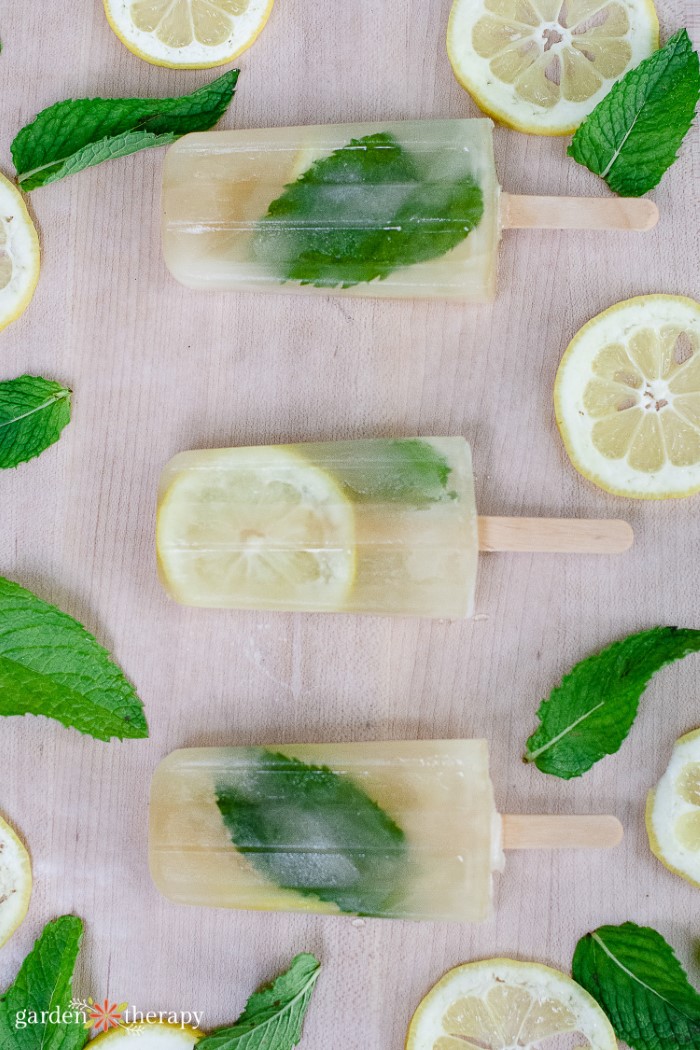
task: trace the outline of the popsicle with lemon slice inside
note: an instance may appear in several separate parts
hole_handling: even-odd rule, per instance
[[[657,207],[649,200],[511,196],[500,192],[494,158],[490,119],[449,119],[209,132],[185,136],[170,148],[166,157],[163,186],[163,246],[166,263],[175,277],[189,287],[210,290],[256,290],[408,298],[445,298],[471,302],[491,301],[495,295],[501,228],[648,229],[658,220]]]
[[[166,896],[181,903],[230,908],[358,914],[397,918],[478,921],[490,915],[492,900],[492,874],[504,867],[503,849],[600,848],[616,845],[622,836],[619,821],[609,816],[552,817],[498,816],[489,771],[486,740],[450,740],[185,749],[170,754],[157,768],[152,783],[150,809],[150,869],[157,887]]]
[[[300,611],[335,611],[459,618],[473,613],[479,551],[618,553],[631,546],[633,530],[623,521],[487,518],[477,516],[470,447],[463,436],[366,440],[183,452],[168,463],[161,477],[157,529],[157,547],[161,578],[170,595],[184,605]]]

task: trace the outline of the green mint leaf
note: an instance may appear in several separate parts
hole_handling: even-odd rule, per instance
[[[700,92],[700,63],[686,30],[682,28],[661,48],[620,79],[576,131],[568,151],[569,155],[606,181],[611,190],[623,196],[640,196],[655,187],[676,158],[680,146],[692,123]]]
[[[128,155],[142,149],[169,144],[182,135],[211,128],[223,116],[233,97],[239,70],[232,70],[202,88],[182,97],[162,99],[83,99],[62,101],[44,110],[16,136],[11,147],[20,187],[26,191],[38,188],[106,160]]]
[[[618,926],[604,926],[582,938],[576,948],[572,965],[572,975],[600,1004],[608,1016],[617,1036],[635,1050],[700,1050],[700,995],[691,985],[673,950],[657,931],[628,922]]]
[[[54,382],[38,377],[25,375],[12,380],[0,382],[0,468],[12,468],[34,458],[58,440],[63,429],[70,420],[70,405],[71,391]]]
[[[247,751],[248,762],[231,767],[224,780],[216,785],[216,798],[222,817],[236,849],[262,874],[278,886],[337,905],[342,911],[366,915],[383,914],[391,906],[396,890],[406,879],[407,847],[405,835],[392,819],[347,777],[341,776],[325,767],[309,765],[283,754],[252,748]],[[309,828],[313,828],[313,842],[309,841]]]
[[[85,628],[72,618],[15,583],[0,577],[0,716],[9,716],[30,714],[46,716],[101,740],[147,737],[148,731],[142,705],[133,688],[106,651]]]
[[[81,1050],[87,1041],[89,1033],[84,1026],[82,1017],[71,1009],[72,994],[72,979],[83,931],[83,923],[78,917],[66,915],[47,924],[32,950],[25,959],[12,985],[0,998],[0,1045],[3,1050]]]
[[[320,962],[312,955],[304,952],[293,959],[288,970],[270,984],[252,995],[238,1021],[231,1027],[218,1029],[207,1036],[198,1043],[198,1050],[291,1050],[300,1042],[304,1019],[320,970]]]
[[[380,132],[354,140],[314,163],[270,205],[266,216],[259,222],[252,251],[259,262],[282,279],[324,287],[347,287],[384,278],[398,268],[439,257],[458,245],[481,220],[483,213],[483,194],[470,173],[469,158],[465,155],[462,168],[441,177],[439,152],[427,160],[412,157],[389,132]]]
[[[542,703],[537,713],[541,724],[527,742],[526,761],[535,763],[540,771],[566,779],[581,776],[602,758],[619,750],[636,717],[639,701],[651,677],[665,665],[700,650],[700,630],[658,627],[632,635],[578,663]]]
[[[445,457],[429,442],[419,439],[372,439],[366,443],[367,457],[363,455],[364,441],[335,442],[331,461],[327,461],[327,452],[321,458],[339,482],[349,498],[356,502],[391,502],[411,504],[417,506],[448,500],[455,497],[447,488],[451,469]],[[307,454],[314,458],[313,446],[307,446]]]

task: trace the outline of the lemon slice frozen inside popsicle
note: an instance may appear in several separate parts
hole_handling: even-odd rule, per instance
[[[110,27],[133,54],[155,65],[178,68],[206,68],[225,64],[232,61],[253,43],[267,22],[274,0],[103,0]]]
[[[557,422],[569,457],[576,469],[595,484],[616,495],[644,499],[682,497],[700,491],[700,304],[689,298],[659,294],[639,297],[621,302],[591,320],[576,335],[565,352],[557,374],[554,395]]]
[[[532,134],[556,135],[571,134],[610,89],[611,85],[658,47],[658,21],[652,0],[454,0],[448,27],[447,50],[456,77],[484,112],[510,127]]]
[[[448,972],[431,990],[419,1005],[409,1027],[405,1050],[455,1050],[484,1047],[497,1050],[515,1046],[523,1049],[545,1046],[550,1038],[569,1036],[593,1050],[615,1050],[617,1043],[610,1023],[601,1008],[587,992],[563,973],[543,965],[504,959],[491,959],[459,966]]]
[[[676,742],[669,766],[654,791],[650,793],[647,806],[646,822],[651,849],[667,868],[700,888],[700,729],[683,736]]]
[[[354,580],[355,562],[354,516],[352,506],[331,476],[285,446],[186,453],[176,456],[163,475],[157,526],[157,546],[160,570],[171,595],[191,605],[299,609],[314,607],[341,610]]]

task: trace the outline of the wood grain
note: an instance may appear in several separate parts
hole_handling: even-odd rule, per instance
[[[552,816],[544,815],[511,815],[503,814],[502,819],[503,849],[507,850],[598,849],[609,849],[617,846],[622,842],[624,833],[622,825],[616,817],[601,815]]]
[[[615,519],[601,520],[542,518],[511,518],[481,515],[478,519],[478,543],[480,551],[489,552],[552,553],[567,554],[618,554],[626,552],[632,546],[634,539],[633,529],[627,522]]]
[[[638,722],[620,751],[574,782],[557,781],[520,761],[540,701],[574,662],[632,631],[658,624],[698,625],[699,499],[639,504],[607,495],[581,478],[569,464],[555,425],[551,390],[562,351],[585,321],[622,298],[655,291],[700,297],[700,145],[696,126],[655,195],[661,221],[649,234],[525,230],[504,234],[496,303],[467,309],[456,304],[188,292],[167,276],[159,248],[161,150],[115,161],[33,193],[29,204],[40,229],[44,255],[39,291],[23,319],[0,334],[0,375],[42,374],[74,388],[74,418],[59,443],[34,462],[0,475],[0,570],[82,620],[115,654],[144,699],[151,729],[149,741],[102,744],[38,718],[7,719],[0,732],[0,810],[20,829],[31,849],[37,883],[27,921],[0,953],[0,988],[7,985],[47,919],[70,910],[87,922],[76,989],[148,1009],[200,1009],[209,1028],[233,1020],[254,986],[278,972],[298,950],[315,951],[324,963],[302,1047],[313,1050],[400,1050],[412,1010],[436,978],[459,962],[498,955],[537,959],[567,970],[577,938],[600,924],[631,919],[660,929],[698,984],[698,891],[665,870],[648,849],[643,820],[645,797],[668,763],[675,738],[700,724],[700,658],[692,657],[659,673],[642,700]],[[159,897],[148,876],[146,807],[151,773],[160,759],[178,746],[428,737],[488,737],[498,809],[510,813],[612,813],[626,826],[625,844],[612,852],[513,853],[496,884],[497,911],[478,927],[209,911],[177,906]],[[157,580],[153,544],[156,485],[163,464],[182,449],[286,441],[436,433],[465,435],[474,445],[478,505],[484,515],[624,518],[635,528],[636,545],[623,557],[507,554],[482,559],[475,620],[455,623],[191,610],[169,602]],[[278,0],[267,27],[240,64],[238,93],[223,128],[478,114],[452,75],[444,49],[449,0],[348,0],[326,4]],[[153,68],[128,53],[108,28],[99,0],[50,5],[7,0],[0,16],[0,168],[10,172],[10,139],[42,107],[69,96],[177,94],[209,82],[215,73]],[[496,129],[497,168],[508,193],[600,197],[601,181],[566,157],[566,142]],[[694,0],[657,0],[664,38],[685,23],[699,40],[700,8]]]
[[[566,197],[518,195],[503,193],[501,197],[501,225],[505,229],[587,230],[604,231],[617,230],[645,232],[654,228],[659,220],[658,206],[650,199],[630,199],[595,197]]]

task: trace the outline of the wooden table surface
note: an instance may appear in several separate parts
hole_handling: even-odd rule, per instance
[[[610,497],[578,477],[565,456],[553,419],[552,384],[563,349],[584,321],[621,298],[656,291],[700,297],[700,143],[696,126],[657,193],[662,221],[651,234],[510,233],[503,238],[499,301],[490,306],[189,292],[165,271],[159,248],[160,149],[102,165],[30,196],[44,250],[40,286],[27,314],[0,335],[0,378],[32,373],[62,380],[75,390],[73,421],[59,443],[40,458],[0,477],[0,570],[83,621],[112,652],[138,688],[151,726],[150,740],[103,744],[40,718],[8,719],[0,737],[1,810],[25,836],[34,859],[35,889],[27,921],[0,954],[0,987],[6,987],[47,919],[71,911],[87,923],[76,990],[151,1010],[203,1010],[205,1028],[233,1021],[254,986],[278,973],[299,950],[315,951],[324,967],[301,1044],[308,1050],[398,1050],[418,1000],[447,967],[495,954],[540,960],[567,970],[577,938],[599,924],[630,920],[655,926],[673,945],[696,983],[699,978],[698,891],[667,872],[649,852],[643,822],[645,796],[667,764],[673,740],[700,723],[700,660],[694,656],[660,673],[643,698],[639,718],[622,750],[576,782],[558,781],[520,762],[539,701],[575,661],[627,633],[659,623],[698,626],[699,498],[648,505]],[[151,770],[175,747],[226,743],[395,739],[484,735],[490,740],[497,805],[505,812],[612,812],[626,824],[626,842],[613,853],[514,855],[497,883],[495,916],[478,927],[214,911],[178,907],[157,895],[147,870],[147,802]],[[611,558],[492,555],[482,559],[475,620],[461,622],[198,611],[171,604],[156,579],[153,536],[157,479],[165,461],[182,449],[296,440],[415,434],[464,434],[474,445],[479,510],[487,514],[627,517],[637,533],[632,553]],[[337,0],[321,5],[279,0],[266,30],[240,61],[239,90],[222,128],[478,114],[452,76],[444,46],[449,0]],[[210,71],[166,71],[133,58],[108,29],[99,0],[48,6],[9,0],[0,17],[0,168],[11,173],[10,140],[42,107],[68,97],[180,94],[213,79]],[[513,192],[593,195],[607,191],[595,177],[565,157],[566,142],[496,129],[497,164],[504,188]],[[699,39],[700,9],[695,0],[657,0],[664,38],[683,24]]]

